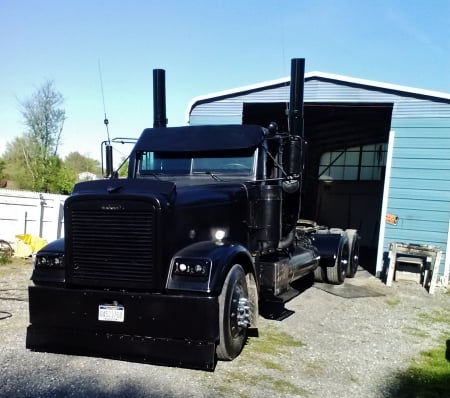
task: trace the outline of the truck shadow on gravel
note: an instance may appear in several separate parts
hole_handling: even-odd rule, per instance
[[[77,388],[76,393],[70,385],[64,385],[59,388],[46,391],[38,390],[40,391],[31,392],[25,395],[21,395],[22,397],[33,398],[51,398],[68,396],[74,398],[139,398],[143,397],[150,398],[159,398],[172,397],[172,393],[152,393],[149,395],[148,391],[144,392],[140,391],[136,388],[130,385],[124,386],[113,392],[109,391],[102,391],[98,389],[89,387]],[[8,397],[19,397],[12,392]]]
[[[97,380],[89,377],[78,377],[71,379],[65,379],[65,383],[47,385],[47,380],[34,374],[34,376],[24,375],[19,388],[8,388],[7,385],[0,389],[0,397],[4,397],[13,398],[17,397],[26,398],[56,398],[60,397],[83,398],[158,398],[167,398],[177,396],[173,391],[161,391],[163,387],[155,385],[154,387],[149,386],[149,383],[135,385],[132,381],[116,384],[113,375],[111,379],[112,383],[106,386],[98,385]]]

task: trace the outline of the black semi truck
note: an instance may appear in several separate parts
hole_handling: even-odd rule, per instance
[[[267,127],[252,125],[221,125],[166,127],[164,70],[154,70],[154,127],[143,130],[129,157],[127,178],[118,178],[112,167],[112,148],[106,144],[106,179],[78,183],[64,205],[64,237],[49,244],[37,253],[29,293],[30,324],[27,329],[26,346],[31,350],[93,355],[212,370],[218,360],[232,360],[241,352],[250,328],[256,328],[260,309],[269,304],[283,304],[298,293],[291,285],[295,280],[313,274],[321,281],[337,284],[354,275],[358,266],[358,231],[330,229],[300,219],[302,178],[306,147],[303,136],[303,107],[304,59],[292,59],[291,94],[288,116],[289,131],[279,131],[275,123]]]

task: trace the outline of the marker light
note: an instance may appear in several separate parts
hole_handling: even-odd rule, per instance
[[[196,264],[194,268],[194,272],[198,274],[199,273],[203,273],[203,266],[200,264]]]

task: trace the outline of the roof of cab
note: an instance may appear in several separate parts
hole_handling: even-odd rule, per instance
[[[265,129],[259,126],[253,125],[209,125],[205,126],[190,126],[163,128],[148,128],[144,130],[136,144],[134,149],[138,151],[171,152],[197,152],[225,150],[243,150],[253,148],[259,145],[263,141]]]

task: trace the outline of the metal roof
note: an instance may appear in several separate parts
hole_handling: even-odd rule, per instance
[[[315,80],[326,81],[376,91],[400,95],[450,104],[450,94],[442,92],[428,90],[376,81],[316,71],[305,73],[305,82]],[[188,105],[186,112],[186,120],[189,121],[190,114],[194,107],[200,104],[243,95],[251,93],[290,85],[290,77],[286,77],[277,79],[217,92],[194,97]]]

